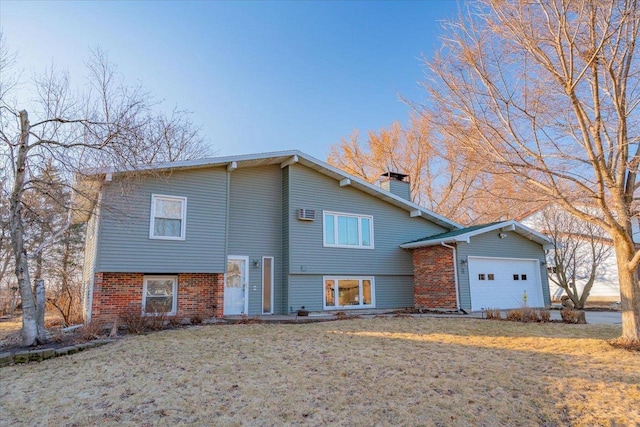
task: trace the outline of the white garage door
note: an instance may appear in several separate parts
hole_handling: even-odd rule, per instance
[[[530,307],[544,307],[538,260],[523,259],[468,257],[468,262],[472,310],[475,311],[487,308],[498,308],[502,309],[519,308],[523,306],[526,292],[526,305]]]

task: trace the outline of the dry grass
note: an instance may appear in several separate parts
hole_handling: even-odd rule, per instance
[[[640,423],[640,353],[612,348],[606,341],[620,334],[619,326],[597,325],[529,324],[475,320],[419,318],[377,318],[298,325],[272,325],[260,324],[196,327],[125,338],[105,347],[40,363],[0,368],[0,425],[95,425],[99,424],[158,425],[463,425],[631,425]]]
[[[18,332],[22,326],[22,320],[20,316],[7,319],[0,319],[0,341],[7,337],[6,336]]]

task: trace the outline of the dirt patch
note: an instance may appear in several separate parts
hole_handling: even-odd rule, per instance
[[[11,386],[0,389],[0,425],[85,425],[122,423],[136,425],[327,425],[631,425],[640,423],[640,354],[611,347],[607,341],[621,334],[619,325],[581,325],[529,324],[463,319],[401,318],[360,319],[299,325],[207,325],[124,338],[101,348],[39,363],[1,368],[0,381]]]

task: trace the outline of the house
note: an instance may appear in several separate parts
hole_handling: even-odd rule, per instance
[[[574,242],[564,255],[570,257],[567,262],[574,258],[578,263],[585,262],[584,268],[578,266],[575,270],[576,287],[581,296],[584,287],[588,280],[593,256],[592,249],[596,251],[597,268],[593,284],[587,301],[594,302],[611,302],[620,301],[620,289],[616,256],[612,241],[604,230],[594,225],[572,216],[553,203],[541,206],[521,216],[520,222],[541,233],[548,235],[557,234],[560,244],[569,236]],[[552,301],[559,302],[566,292],[552,280],[549,280],[550,292]],[[637,218],[633,219],[632,225],[633,239],[637,246],[640,246],[640,229]],[[556,268],[553,251],[549,251],[547,255],[547,263],[549,274],[553,275]],[[583,207],[582,209],[595,213],[595,207]],[[595,249],[590,245],[591,237],[595,238]],[[575,251],[575,255],[571,257],[568,251]],[[548,223],[555,220],[555,224]]]
[[[180,317],[205,316],[287,314],[302,308],[314,312],[361,309],[394,309],[407,307],[476,310],[486,307],[513,307],[521,305],[526,291],[529,306],[549,305],[544,246],[550,242],[544,237],[513,221],[466,228],[411,202],[405,175],[387,173],[377,187],[298,151],[280,152],[185,161],[157,165],[141,170],[97,174],[85,183],[85,199],[100,200],[84,219],[88,222],[84,270],[85,318],[111,320],[128,310],[149,314],[161,311]]]

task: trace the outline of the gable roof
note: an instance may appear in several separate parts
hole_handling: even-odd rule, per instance
[[[227,170],[232,171],[238,168],[253,167],[268,165],[279,164],[281,168],[294,164],[299,163],[316,171],[339,181],[340,186],[351,186],[361,191],[405,210],[413,217],[420,217],[428,220],[446,229],[453,230],[461,229],[462,225],[457,223],[370,183],[345,172],[298,150],[283,151],[209,158],[145,165],[139,167],[116,170],[110,169],[97,172],[104,175],[106,180],[110,180],[113,175],[134,172],[195,169],[226,166]]]
[[[544,249],[552,249],[553,245],[551,240],[542,234],[527,227],[514,220],[504,221],[478,225],[443,233],[404,243],[400,245],[401,248],[410,249],[438,245],[445,243],[455,243],[460,242],[469,243],[472,237],[496,230],[511,231],[542,245]]]

